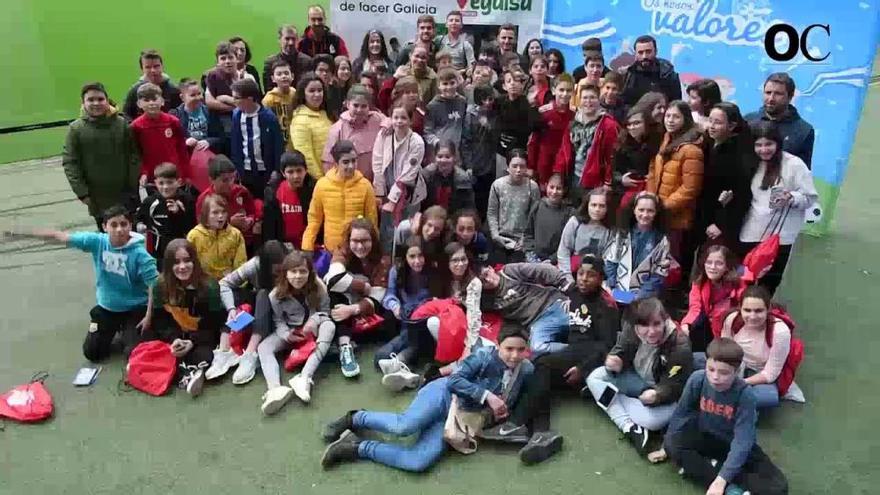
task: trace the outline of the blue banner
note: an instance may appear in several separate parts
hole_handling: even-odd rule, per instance
[[[821,219],[809,229],[814,233],[827,233],[847,166],[871,72],[871,66],[880,33],[880,10],[878,0],[830,2],[823,0],[589,0],[548,0],[542,34],[546,48],[558,48],[564,53],[568,72],[583,63],[580,44],[589,37],[601,38],[606,62],[613,69],[629,65],[634,60],[633,43],[637,35],[650,34],[657,39],[659,56],[672,62],[680,76],[683,88],[698,79],[711,78],[718,82],[725,100],[735,102],[745,114],[759,109],[764,79],[772,72],[787,72],[795,80],[797,88],[793,102],[803,118],[814,126],[816,135],[812,164],[812,170],[822,206]],[[774,28],[775,37],[771,36],[771,47],[765,47],[765,35],[772,26],[788,25]]]

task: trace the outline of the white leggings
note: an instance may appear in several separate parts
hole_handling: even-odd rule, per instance
[[[275,353],[291,349],[292,345],[273,332],[259,343],[258,352],[262,372],[267,384],[267,388],[271,389],[281,385],[279,364]],[[309,357],[302,369],[301,374],[308,379],[311,379],[328,351],[335,333],[335,324],[331,321],[325,321],[319,325],[315,349]]]
[[[676,403],[654,406],[646,406],[637,398],[627,396],[622,393],[617,393],[605,412],[622,432],[630,421],[650,431],[658,431],[665,427],[669,422],[676,407]],[[590,373],[586,381],[588,387],[593,397],[597,399],[601,397],[607,385],[614,382],[604,365]]]

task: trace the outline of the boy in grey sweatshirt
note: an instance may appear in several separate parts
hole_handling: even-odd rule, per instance
[[[539,201],[535,208],[531,211],[525,241],[526,257],[528,262],[552,262],[556,260],[556,255],[564,227],[573,213],[571,208],[563,204],[564,192],[564,181],[561,175],[555,174],[549,178],[547,186],[547,196]]]
[[[438,78],[438,88],[439,94],[428,103],[425,121],[424,138],[427,145],[434,147],[443,140],[449,140],[458,148],[461,141],[464,121],[467,111],[467,100],[457,93],[458,81],[458,74],[454,69],[446,68],[439,71]]]

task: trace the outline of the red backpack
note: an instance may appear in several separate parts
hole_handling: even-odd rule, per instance
[[[167,392],[177,370],[177,358],[172,354],[170,345],[159,340],[153,340],[140,343],[134,349],[129,358],[126,370],[126,382],[133,388],[154,396],[161,396]]]
[[[29,383],[17,386],[0,396],[0,417],[5,417],[20,422],[29,423],[41,421],[51,416],[54,410],[53,400],[43,382],[48,375],[44,373],[35,374]]]
[[[773,329],[777,319],[783,322],[789,327],[791,334],[790,350],[781,371],[776,381],[776,385],[779,392],[780,398],[784,396],[793,382],[796,372],[804,357],[804,346],[803,341],[795,336],[794,332],[796,325],[790,314],[781,306],[774,304],[771,308],[770,315],[765,332],[765,337],[768,347],[772,347],[773,343]],[[732,323],[731,329],[734,336],[744,325],[744,321],[738,312]]]

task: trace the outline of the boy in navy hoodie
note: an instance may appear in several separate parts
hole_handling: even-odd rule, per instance
[[[131,232],[131,222],[126,209],[121,206],[112,206],[103,212],[103,228],[106,233],[83,232],[70,233],[49,229],[35,229],[30,232],[7,232],[6,236],[45,239],[65,244],[91,254],[96,276],[96,289],[97,305],[90,310],[91,323],[83,345],[83,353],[88,360],[94,362],[104,359],[110,355],[112,341],[117,332],[121,332],[124,354],[127,358],[137,344],[149,338],[153,300],[153,288],[158,277],[155,261],[145,248],[143,235]]]
[[[654,461],[662,460],[666,454],[682,468],[684,475],[707,487],[707,495],[735,495],[748,491],[754,494],[788,494],[787,479],[756,443],[756,399],[751,389],[737,373],[743,358],[743,349],[730,338],[718,338],[711,342],[707,350],[708,359],[704,370],[695,371],[688,380],[669,425],[664,441],[664,450],[652,454]]]
[[[272,111],[259,104],[262,99],[257,83],[248,79],[241,79],[232,84],[232,95],[235,100],[235,109],[232,113],[232,130],[229,146],[230,154],[242,185],[248,189],[255,198],[263,199],[263,192],[271,176],[278,173],[278,164],[281,160],[281,153],[284,148],[284,139],[281,135],[281,126]]]
[[[273,173],[277,173],[284,142],[279,122],[273,112],[260,104],[262,96],[255,82],[249,79],[241,79],[232,84],[232,90],[236,103],[236,108],[233,112],[230,145],[230,157],[236,167],[239,179],[255,198],[262,198],[266,184]]]

